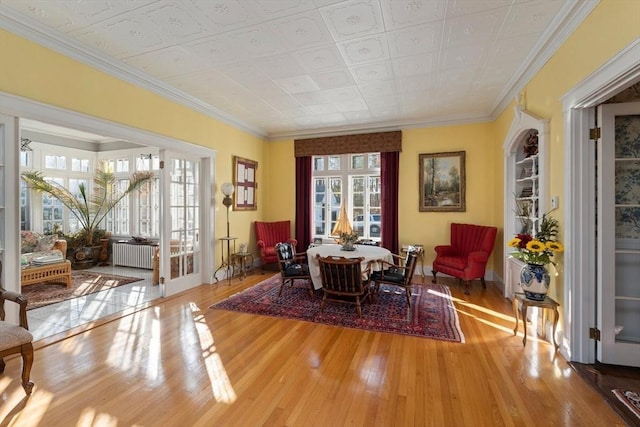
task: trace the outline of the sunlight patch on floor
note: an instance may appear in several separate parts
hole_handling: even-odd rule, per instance
[[[490,310],[482,306],[454,297],[450,295],[435,291],[430,289],[428,293],[450,300],[462,306],[465,306],[504,320],[511,321],[515,321],[513,316],[506,315],[493,310]]]
[[[84,427],[111,427],[109,426],[117,427],[119,424],[118,419],[114,416],[109,414],[103,413],[99,413],[93,408],[85,408],[81,414],[76,425]]]
[[[148,352],[149,356],[147,360],[146,369],[146,376],[151,379],[155,380],[159,379],[159,373],[161,368],[160,357],[162,349],[161,342],[161,334],[160,313],[160,308],[156,306],[150,311],[154,314],[149,316],[150,318],[148,324],[150,324],[149,332],[150,336],[148,343]],[[157,355],[157,357],[151,357],[151,355]]]
[[[15,393],[6,400],[8,402],[21,402],[20,404],[14,405],[14,409],[23,405],[20,411],[13,417],[11,416],[7,417],[8,414],[3,411],[11,405],[0,405],[0,420],[12,420],[8,425],[23,426],[40,426],[42,418],[53,402],[53,394],[38,387],[37,381],[35,387],[31,396],[27,398],[21,385],[16,389]],[[6,424],[0,423],[1,426]]]
[[[192,303],[190,305],[194,316],[194,320],[200,343],[200,347],[202,350],[202,354],[210,381],[212,391],[216,401],[224,403],[233,403],[237,398],[237,396],[224,367],[223,363],[215,348],[213,337],[201,311],[198,306]]]
[[[511,335],[513,335],[513,329],[508,327],[503,326],[494,322],[484,319],[475,314],[465,311],[461,309],[457,309],[457,311],[460,315],[464,315],[473,318],[479,322],[494,328],[502,331]]]
[[[145,325],[146,313],[138,313],[138,315],[122,317],[118,324],[118,330],[113,338],[111,347],[108,355],[106,361],[111,367],[124,371],[131,371],[136,372],[146,365],[149,360],[143,360],[145,355],[149,358],[154,357],[159,357],[159,354],[150,353],[143,344],[149,340]]]
[[[160,297],[160,288],[151,284],[152,271],[133,268],[108,266],[96,266],[90,270],[91,272],[140,278],[142,280],[113,288],[92,293],[76,298],[29,310],[27,314],[29,325],[35,341],[66,331],[81,325],[86,325],[90,322],[142,304]],[[96,286],[93,282],[86,282],[87,287]]]

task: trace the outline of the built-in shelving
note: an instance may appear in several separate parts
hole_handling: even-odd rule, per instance
[[[505,244],[517,234],[522,233],[536,234],[545,209],[545,201],[547,197],[545,174],[545,150],[548,137],[548,122],[530,114],[520,107],[516,107],[516,113],[503,147],[505,156],[505,191],[504,234],[505,254],[504,269],[505,297],[512,298],[515,292],[522,292],[519,282],[519,275],[523,262],[511,257],[511,251]]]

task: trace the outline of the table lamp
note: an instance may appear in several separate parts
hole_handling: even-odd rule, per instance
[[[353,230],[348,218],[346,210],[346,206],[343,204],[340,211],[337,221],[331,234],[334,236],[339,236],[342,234],[352,234]]]

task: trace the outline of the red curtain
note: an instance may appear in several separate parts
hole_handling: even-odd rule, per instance
[[[295,237],[298,241],[296,249],[299,252],[304,252],[309,246],[311,242],[312,220],[311,204],[312,188],[312,159],[310,155],[303,157],[296,157],[296,212]]]
[[[388,249],[395,254],[399,254],[398,215],[399,166],[399,151],[381,153],[381,186],[382,190],[381,194],[382,214],[381,234],[382,246]]]

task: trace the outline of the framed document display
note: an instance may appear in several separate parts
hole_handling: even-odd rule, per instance
[[[234,183],[235,188],[234,197],[234,210],[257,210],[257,172],[258,162],[236,156],[233,157]]]

